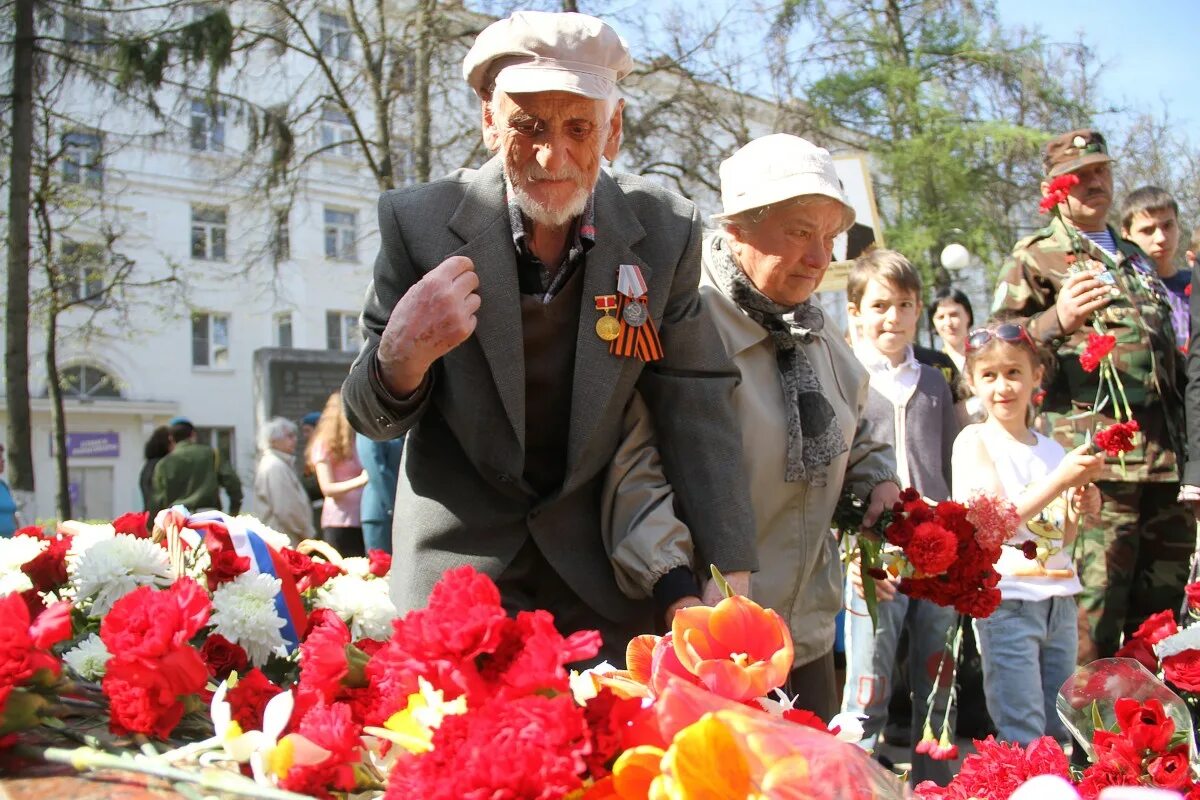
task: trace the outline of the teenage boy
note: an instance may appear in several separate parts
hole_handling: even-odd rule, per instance
[[[1178,203],[1167,191],[1155,186],[1144,186],[1132,192],[1125,198],[1121,211],[1121,236],[1136,243],[1154,263],[1159,278],[1167,289],[1177,341],[1180,347],[1186,348],[1189,338],[1189,305],[1188,290],[1191,280],[1191,270],[1177,268],[1176,260],[1181,233],[1178,218]]]
[[[951,452],[959,427],[950,386],[938,369],[917,362],[912,348],[923,307],[920,276],[900,253],[880,248],[857,259],[847,281],[848,312],[862,332],[854,352],[869,374],[870,390],[864,416],[876,440],[893,445],[902,486],[912,486],[925,497],[938,502],[951,497]],[[865,716],[862,747],[872,750],[886,722],[897,645],[902,629],[907,628],[909,639],[909,668],[912,697],[912,742],[920,741],[932,689],[948,633],[957,618],[954,609],[900,595],[891,582],[878,581],[878,621],[873,632],[855,564],[846,587],[846,643],[848,670],[841,710]],[[947,763],[913,753],[912,781],[928,779],[944,784],[952,777]],[[940,686],[935,698],[933,718],[939,725],[944,716],[951,687]],[[943,671],[943,681],[951,674],[949,664]]]

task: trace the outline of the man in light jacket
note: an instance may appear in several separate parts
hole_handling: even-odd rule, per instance
[[[295,471],[293,463],[297,442],[297,427],[289,420],[277,416],[266,423],[260,433],[260,447],[262,454],[255,473],[254,486],[257,515],[265,525],[288,535],[294,545],[300,541],[315,536],[308,497]]]

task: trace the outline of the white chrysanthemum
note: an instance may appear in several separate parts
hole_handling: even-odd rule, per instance
[[[21,569],[24,564],[36,557],[47,547],[48,542],[36,538],[22,535],[9,538],[0,538],[0,595],[25,591],[32,588],[32,583]]]
[[[68,564],[72,563],[93,546],[99,542],[112,540],[116,535],[114,527],[110,524],[88,524],[72,520],[59,524],[59,530],[72,536],[71,546],[68,552]]]
[[[347,557],[342,559],[339,565],[345,572],[345,574],[365,579],[369,579],[374,577],[370,572],[370,561],[365,557]]]
[[[90,616],[99,617],[107,613],[118,599],[139,586],[168,587],[174,579],[165,550],[149,541],[126,534],[119,534],[109,539],[96,542],[81,555],[75,567],[72,583],[79,600],[93,599]]]
[[[67,665],[71,669],[84,680],[97,681],[104,677],[106,669],[106,664],[111,656],[104,643],[97,634],[92,633],[75,647],[63,654],[63,659]]]
[[[353,575],[342,575],[331,578],[317,593],[314,604],[319,608],[329,608],[348,624],[354,639],[367,638],[387,640],[392,632],[392,621],[397,617],[397,612],[389,596],[387,580],[369,580]]]
[[[275,598],[280,589],[281,581],[268,575],[244,573],[219,587],[214,593],[212,601],[213,611],[211,618],[216,633],[241,646],[255,666],[264,666],[272,654],[286,655],[286,646],[281,631],[286,621],[277,614]]]
[[[1159,641],[1154,647],[1155,651],[1160,659],[1181,653],[1190,650],[1200,650],[1200,623],[1184,629]]]

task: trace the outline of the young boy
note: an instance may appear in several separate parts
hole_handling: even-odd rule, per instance
[[[1155,264],[1159,278],[1168,291],[1168,300],[1172,308],[1172,319],[1178,344],[1186,349],[1189,339],[1190,316],[1187,289],[1191,281],[1191,270],[1177,268],[1176,259],[1181,234],[1178,219],[1178,204],[1170,194],[1157,186],[1144,186],[1132,192],[1125,198],[1121,212],[1121,235],[1138,245]]]
[[[870,390],[864,417],[876,440],[893,444],[902,486],[913,486],[925,497],[935,501],[950,499],[951,451],[959,428],[950,387],[938,369],[916,362],[912,347],[922,310],[920,277],[910,263],[896,251],[878,249],[857,259],[847,280],[848,314],[862,332],[854,352],[869,374]],[[949,630],[956,620],[956,612],[924,600],[913,600],[896,592],[892,584],[879,585],[879,596],[891,598],[878,605],[878,624],[874,632],[861,592],[861,583],[851,579],[846,586],[847,619],[846,640],[848,671],[841,710],[865,715],[862,747],[872,749],[886,722],[896,650],[902,629],[907,628],[909,639],[909,667],[912,692],[912,742],[921,739],[930,694]],[[930,779],[945,784],[951,776],[949,764],[913,754],[912,782]],[[939,730],[949,697],[950,663],[946,664],[941,677],[944,682],[935,698],[934,727]]]

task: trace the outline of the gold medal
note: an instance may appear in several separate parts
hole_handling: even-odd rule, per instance
[[[620,333],[620,325],[616,318],[607,314],[596,321],[595,330],[599,338],[605,341],[611,341],[616,339]]]

